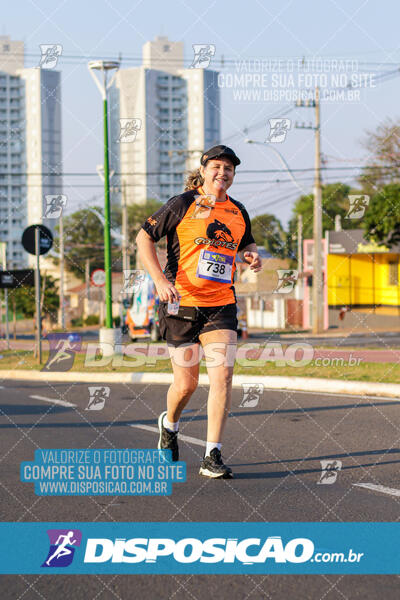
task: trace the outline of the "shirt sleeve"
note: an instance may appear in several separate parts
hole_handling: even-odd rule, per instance
[[[152,215],[143,223],[142,227],[154,242],[158,242],[161,238],[165,236],[170,232],[174,230],[182,219],[187,208],[182,201],[182,196],[175,196],[169,200],[157,211]]]
[[[238,251],[240,251],[249,245],[256,242],[255,241],[251,232],[251,224],[249,216],[245,208],[242,205],[241,210],[245,223],[246,226],[244,234],[240,242],[238,249]]]

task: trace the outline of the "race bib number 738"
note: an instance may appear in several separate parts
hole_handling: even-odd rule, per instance
[[[231,256],[203,249],[200,254],[196,275],[197,277],[214,281],[218,281],[222,283],[231,283],[233,260],[233,256]]]

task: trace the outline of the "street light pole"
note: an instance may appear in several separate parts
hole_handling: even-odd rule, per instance
[[[127,213],[126,190],[126,186],[124,181],[122,184],[122,267],[124,271],[130,269],[129,263],[128,246],[128,217]]]
[[[105,286],[106,316],[105,330],[113,330],[112,313],[112,272],[111,255],[110,190],[109,151],[108,126],[108,110],[107,91],[112,84],[119,66],[119,62],[115,61],[89,61],[88,68],[102,96],[103,102],[103,113],[104,153],[104,244]],[[106,331],[102,341],[110,343],[114,345],[114,335]],[[93,72],[99,70],[103,80],[100,82]],[[108,73],[114,69],[114,74],[109,81],[107,81]],[[100,336],[102,336],[102,330],[100,330]]]
[[[107,96],[106,93],[103,101],[104,133],[104,191],[105,195],[104,214],[105,223],[104,230],[104,257],[106,281],[105,282],[106,308],[106,328],[112,328],[112,275],[111,271],[112,267],[111,262],[111,236],[110,229],[111,225],[110,216],[110,188],[109,165],[108,130],[108,107]],[[106,90],[106,71],[103,71],[104,85]]]
[[[305,195],[308,193],[296,179],[293,174],[287,162],[280,152],[272,145],[266,142],[260,142],[246,138],[245,143],[252,144],[261,145],[273,151],[277,156],[287,172],[295,186]]]

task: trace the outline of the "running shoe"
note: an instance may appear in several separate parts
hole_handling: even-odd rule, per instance
[[[210,453],[210,456],[205,456],[202,461],[199,472],[199,474],[207,477],[214,478],[233,478],[233,474],[231,468],[227,466],[223,463],[220,450],[217,448],[213,448]]]
[[[163,418],[167,415],[167,411],[165,411],[160,414],[158,421],[158,426],[160,434],[158,444],[158,449],[162,450],[169,449],[172,451],[172,461],[179,461],[179,450],[177,438],[179,432],[172,432],[165,428],[163,424]]]

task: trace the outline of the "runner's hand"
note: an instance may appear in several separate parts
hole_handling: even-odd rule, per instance
[[[175,287],[165,278],[155,283],[157,291],[160,301],[165,302],[169,302],[171,303],[178,302],[180,298],[179,294]]]
[[[258,272],[262,270],[262,265],[261,260],[258,253],[257,252],[253,252],[245,251],[243,257],[244,257],[244,261],[248,263],[251,270],[254,270],[254,272]]]

